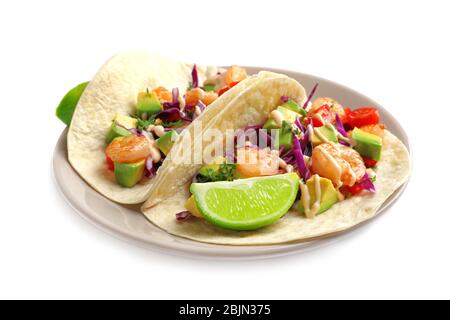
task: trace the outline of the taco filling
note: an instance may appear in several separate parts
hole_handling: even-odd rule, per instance
[[[190,186],[191,195],[185,205],[186,210],[177,214],[176,219],[181,222],[193,217],[206,220],[210,223],[225,229],[238,230],[251,230],[263,227],[275,222],[291,209],[308,219],[313,219],[322,214],[340,202],[355,197],[364,197],[377,192],[374,183],[377,178],[377,165],[382,156],[385,127],[380,121],[377,109],[371,107],[353,108],[345,108],[336,100],[326,97],[313,98],[317,85],[303,104],[286,96],[280,97],[278,105],[267,115],[265,121],[248,126],[234,135],[234,147],[199,170]]]
[[[179,88],[168,89],[161,86],[138,93],[134,114],[116,114],[112,121],[111,126],[105,138],[106,144],[105,152],[106,168],[114,173],[115,180],[120,186],[130,188],[134,186],[143,180],[152,178],[170,151],[182,130],[193,121],[212,103],[221,95],[247,77],[246,70],[237,66],[233,66],[228,69],[216,69],[208,75],[203,83],[199,83],[199,79],[195,64],[191,74],[192,78],[188,88],[181,94]]]

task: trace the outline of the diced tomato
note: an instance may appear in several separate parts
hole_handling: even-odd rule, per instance
[[[224,87],[223,88],[219,90],[218,95],[220,96],[230,89],[230,87],[226,86]]]
[[[365,126],[367,125],[378,124],[379,120],[379,114],[377,109],[370,107],[366,107],[357,109],[354,110],[346,109],[346,115],[345,119],[346,123],[350,125],[352,128]]]
[[[112,159],[110,157],[106,156],[106,163],[108,170],[114,171],[114,163]]]
[[[366,158],[363,157],[364,162],[366,167],[368,168],[372,168],[376,166],[377,165],[377,161],[372,159]]]
[[[330,106],[326,105],[323,105],[317,109],[312,117],[312,119],[314,127],[320,127],[324,125],[324,124],[317,115],[320,115],[322,119],[326,122],[332,122],[333,118],[333,114],[332,114]]]
[[[230,83],[229,87],[231,88],[238,84],[240,81],[235,81],[231,83]]]
[[[354,185],[350,187],[351,186],[346,186],[346,188],[352,195],[356,195],[360,193],[361,193],[362,189],[363,190],[359,185],[356,184]]]

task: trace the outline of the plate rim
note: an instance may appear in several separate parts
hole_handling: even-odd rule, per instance
[[[411,169],[407,180],[386,200],[373,218],[363,221],[348,229],[316,238],[298,242],[291,242],[268,245],[251,245],[239,246],[205,243],[170,234],[152,223],[142,215],[147,223],[151,224],[161,232],[177,240],[175,244],[170,242],[150,241],[131,233],[127,233],[110,223],[101,220],[83,209],[77,202],[70,198],[67,188],[60,176],[60,170],[56,169],[61,159],[61,152],[65,153],[65,161],[69,163],[67,156],[67,148],[63,151],[59,150],[65,145],[68,126],[60,135],[55,146],[52,159],[52,176],[60,195],[78,215],[101,230],[119,239],[147,249],[171,255],[209,259],[223,259],[227,260],[234,259],[247,260],[264,259],[290,255],[324,246],[354,234],[357,229],[361,229],[390,209],[404,192],[410,180],[413,167],[413,157],[410,139],[400,123],[388,110],[371,98],[351,88],[334,81],[321,77],[292,70],[251,66],[243,66],[248,70],[263,70],[286,74],[294,74],[300,77],[304,77],[328,83],[345,89],[351,93],[372,102],[391,118],[396,123],[396,130],[401,132],[402,136],[401,141],[408,149]],[[68,164],[85,186],[95,192],[73,168]],[[106,201],[122,206],[102,196],[101,197]]]

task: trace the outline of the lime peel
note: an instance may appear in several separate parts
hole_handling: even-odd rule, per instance
[[[284,215],[292,206],[297,196],[299,185],[299,177],[294,172],[280,175],[236,180],[231,182],[225,181],[206,183],[196,183],[192,184],[190,189],[193,195],[198,208],[204,218],[211,223],[226,229],[237,230],[252,230],[264,227],[274,222]]]

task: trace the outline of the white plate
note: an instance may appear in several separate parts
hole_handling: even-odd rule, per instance
[[[318,239],[305,242],[263,246],[233,246],[206,244],[171,235],[160,229],[148,221],[139,211],[139,206],[126,206],[115,203],[105,198],[90,187],[72,168],[67,159],[66,135],[67,129],[61,135],[55,148],[53,160],[53,168],[56,181],[68,203],[83,217],[102,229],[122,239],[130,241],[140,246],[168,253],[186,256],[206,257],[215,259],[232,258],[249,259],[273,257],[283,255],[290,254],[324,245],[341,237],[350,230]],[[291,71],[265,68],[246,67],[248,72],[252,74],[262,70],[266,70],[283,73],[297,80],[309,91],[317,81],[319,86],[315,96],[331,96],[345,106],[373,106],[378,109],[383,123],[403,142],[411,153],[407,135],[394,117],[385,109],[376,102],[353,90],[331,81],[314,76]],[[382,212],[398,198],[406,186],[405,182],[380,208],[378,213]],[[352,231],[360,225],[351,229]]]

